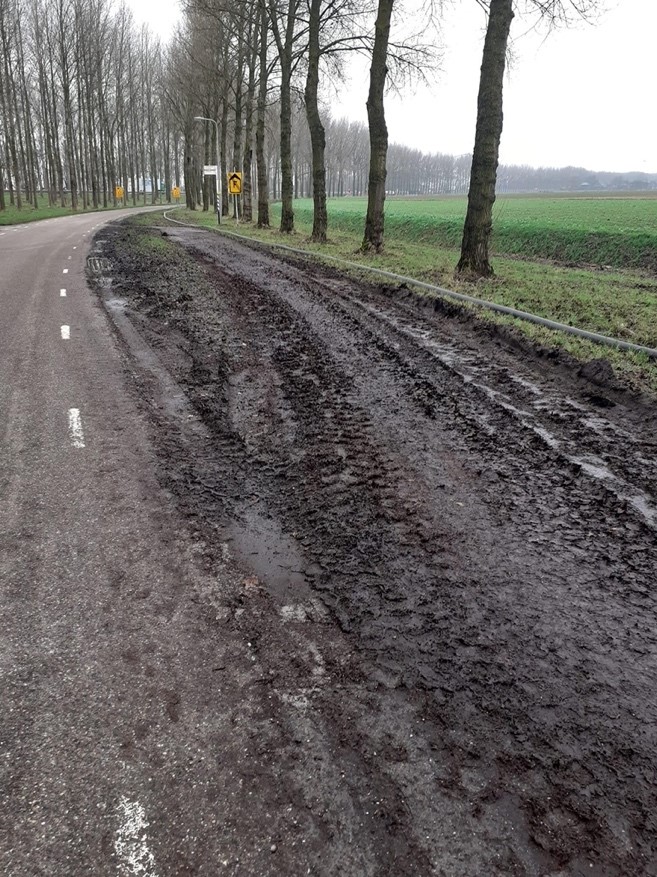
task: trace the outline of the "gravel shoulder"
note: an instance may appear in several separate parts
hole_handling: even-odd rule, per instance
[[[278,812],[281,841],[274,859],[238,873],[393,875],[657,875],[657,837],[654,753],[657,743],[657,652],[655,582],[657,510],[656,416],[648,403],[586,378],[559,362],[513,345],[400,292],[357,283],[327,269],[286,261],[206,231],[168,228],[167,233],[116,223],[103,230],[88,268],[128,357],[132,388],[149,421],[158,457],[158,478],[180,512],[200,564],[218,583],[194,595],[210,629],[237,636],[251,659],[244,718],[259,717],[240,776],[253,798]],[[229,686],[237,683],[230,667],[221,664]]]

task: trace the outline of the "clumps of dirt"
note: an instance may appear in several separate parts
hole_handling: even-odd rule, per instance
[[[609,489],[625,478],[645,500],[657,485],[651,431],[623,432],[627,408],[605,412],[583,400],[592,377],[542,367],[540,356],[462,311],[448,313],[403,289],[386,291],[200,231],[170,231],[177,259],[151,259],[143,240],[120,231],[107,244],[116,284],[207,431],[198,443],[154,409],[164,480],[186,515],[216,549],[230,525],[239,532],[232,542],[251,566],[235,616],[298,718],[291,723],[299,754],[281,760],[300,783],[300,772],[333,776],[336,758],[356,807],[347,827],[327,815],[326,837],[334,838],[338,825],[380,850],[350,873],[473,875],[575,873],[646,874],[657,853],[657,803],[652,768],[657,740],[654,570],[657,562],[654,533],[636,506]],[[311,641],[286,639],[276,621],[322,628]],[[321,756],[313,748],[319,726],[329,743]],[[284,686],[307,675],[303,687]]]

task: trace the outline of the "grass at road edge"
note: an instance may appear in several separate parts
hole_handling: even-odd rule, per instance
[[[35,209],[32,204],[25,204],[20,210],[7,204],[6,210],[0,211],[0,227],[10,225],[19,225],[41,220],[73,215],[80,215],[88,213],[107,212],[124,209],[140,209],[144,207],[143,202],[134,205],[130,203],[126,205],[122,204],[94,207],[90,206],[87,210],[80,208],[74,212],[70,206],[63,207],[59,206],[49,206],[46,198],[40,198],[39,207]]]
[[[301,222],[293,235],[283,235],[274,228],[261,230],[250,224],[237,224],[232,220],[224,219],[220,230],[233,232],[264,243],[286,245],[313,254],[322,253],[360,265],[389,271],[539,315],[566,324],[645,346],[657,347],[657,279],[642,272],[573,268],[509,257],[495,257],[496,278],[475,283],[467,283],[454,277],[454,267],[459,258],[456,250],[427,244],[387,239],[384,254],[368,257],[359,252],[360,236],[340,231],[330,232],[330,240],[325,246],[309,242],[310,226]],[[657,392],[657,366],[644,355],[618,351],[520,320],[472,307],[478,319],[486,322],[510,326],[537,345],[564,350],[582,362],[603,357],[610,362],[619,380],[633,390]],[[176,210],[173,219],[217,230],[216,217],[211,213]],[[275,205],[272,211],[272,227],[278,221],[278,212]],[[153,214],[136,221],[152,224]]]

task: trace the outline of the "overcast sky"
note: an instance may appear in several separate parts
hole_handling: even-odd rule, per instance
[[[527,32],[527,23],[516,17],[513,29],[515,61],[505,83],[505,120],[501,146],[501,162],[506,163],[552,166],[579,165],[593,170],[657,172],[657,113],[655,109],[655,88],[657,84],[657,0],[607,0],[608,9],[595,26],[580,24],[577,28],[548,35]],[[444,50],[442,70],[436,82],[399,97],[391,93],[385,100],[390,139],[428,152],[469,153],[473,147],[478,80],[485,23],[484,15],[475,0],[457,0],[446,14],[442,27]],[[129,0],[138,20],[146,22],[165,39],[176,31],[178,0]],[[348,89],[342,89],[333,114],[366,121],[367,67],[353,70]]]

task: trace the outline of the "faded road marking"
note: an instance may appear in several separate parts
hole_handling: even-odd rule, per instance
[[[62,325],[61,328],[61,336],[62,340],[69,340],[70,338],[70,326],[66,325]]]
[[[69,430],[69,435],[73,446],[77,448],[85,448],[84,434],[79,409],[73,408],[68,410]]]
[[[119,874],[136,875],[140,877],[156,877],[155,860],[147,842],[147,835],[148,823],[144,809],[138,802],[132,802],[124,797],[120,799],[119,807],[120,825],[117,831],[114,845],[116,854],[119,861]]]

